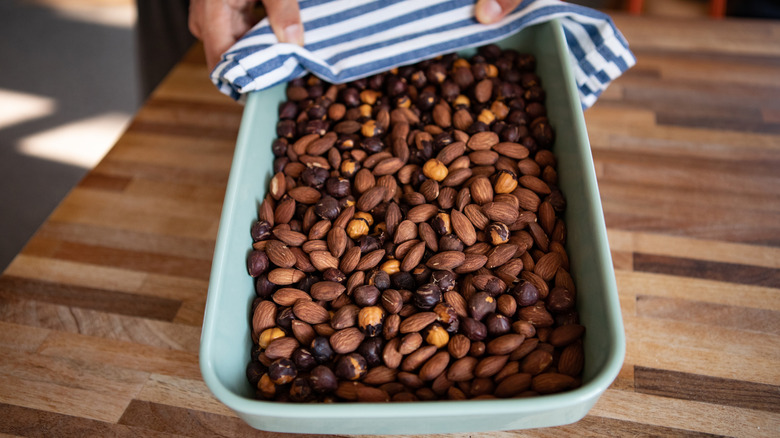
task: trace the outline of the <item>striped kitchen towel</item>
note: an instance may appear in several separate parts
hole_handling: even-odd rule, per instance
[[[637,62],[625,40],[608,15],[593,9],[556,0],[525,0],[511,13],[499,22],[489,25],[480,24],[474,17],[475,0],[301,0],[299,4],[305,33],[305,47],[278,42],[266,19],[262,20],[224,54],[211,76],[216,86],[224,93],[239,101],[248,93],[263,89],[304,75],[310,72],[331,83],[343,83],[393,68],[463,49],[487,44],[506,38],[527,26],[554,19],[560,19],[564,30],[583,108],[591,107],[608,84]]]

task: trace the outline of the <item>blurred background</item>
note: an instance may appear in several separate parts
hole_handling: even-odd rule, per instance
[[[0,272],[4,269],[63,198],[106,153],[121,134],[150,91],[193,41],[186,29],[186,0],[2,0],[0,6],[0,167]],[[633,6],[634,13],[711,18],[711,0],[652,0],[641,2],[626,0],[581,0],[572,2],[614,13],[623,13]],[[728,3],[728,16],[777,17],[780,0],[733,0]],[[159,25],[166,22],[178,25]]]

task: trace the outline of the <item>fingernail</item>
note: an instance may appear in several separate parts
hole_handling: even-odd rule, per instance
[[[293,24],[288,26],[283,30],[284,38],[284,42],[296,44],[303,46],[303,30],[301,24]]]
[[[491,23],[496,21],[500,18],[502,11],[500,4],[495,0],[487,0],[480,2],[480,10],[476,12],[478,20],[484,23]]]

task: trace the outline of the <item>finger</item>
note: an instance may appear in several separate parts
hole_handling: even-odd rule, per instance
[[[279,42],[297,44],[303,46],[304,42],[304,36],[303,27],[300,16],[300,9],[297,0],[263,0],[270,24]]]
[[[523,0],[479,0],[475,7],[475,14],[476,18],[480,23],[487,24],[495,23],[503,18],[515,9]]]

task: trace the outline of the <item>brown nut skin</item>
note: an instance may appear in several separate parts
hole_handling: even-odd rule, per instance
[[[478,321],[482,320],[487,314],[495,312],[497,304],[495,299],[487,292],[476,292],[468,301],[468,311],[472,318]]]
[[[361,331],[363,331],[367,336],[372,337],[380,335],[383,330],[383,324],[385,313],[381,307],[377,306],[369,306],[361,309],[358,314],[358,325]]]
[[[285,358],[280,358],[271,363],[268,370],[268,375],[272,382],[278,385],[282,385],[290,382],[297,377],[297,369],[293,361]]]
[[[368,369],[367,363],[364,357],[357,353],[351,353],[340,357],[335,366],[335,373],[338,378],[352,381],[361,379],[366,373]]]

